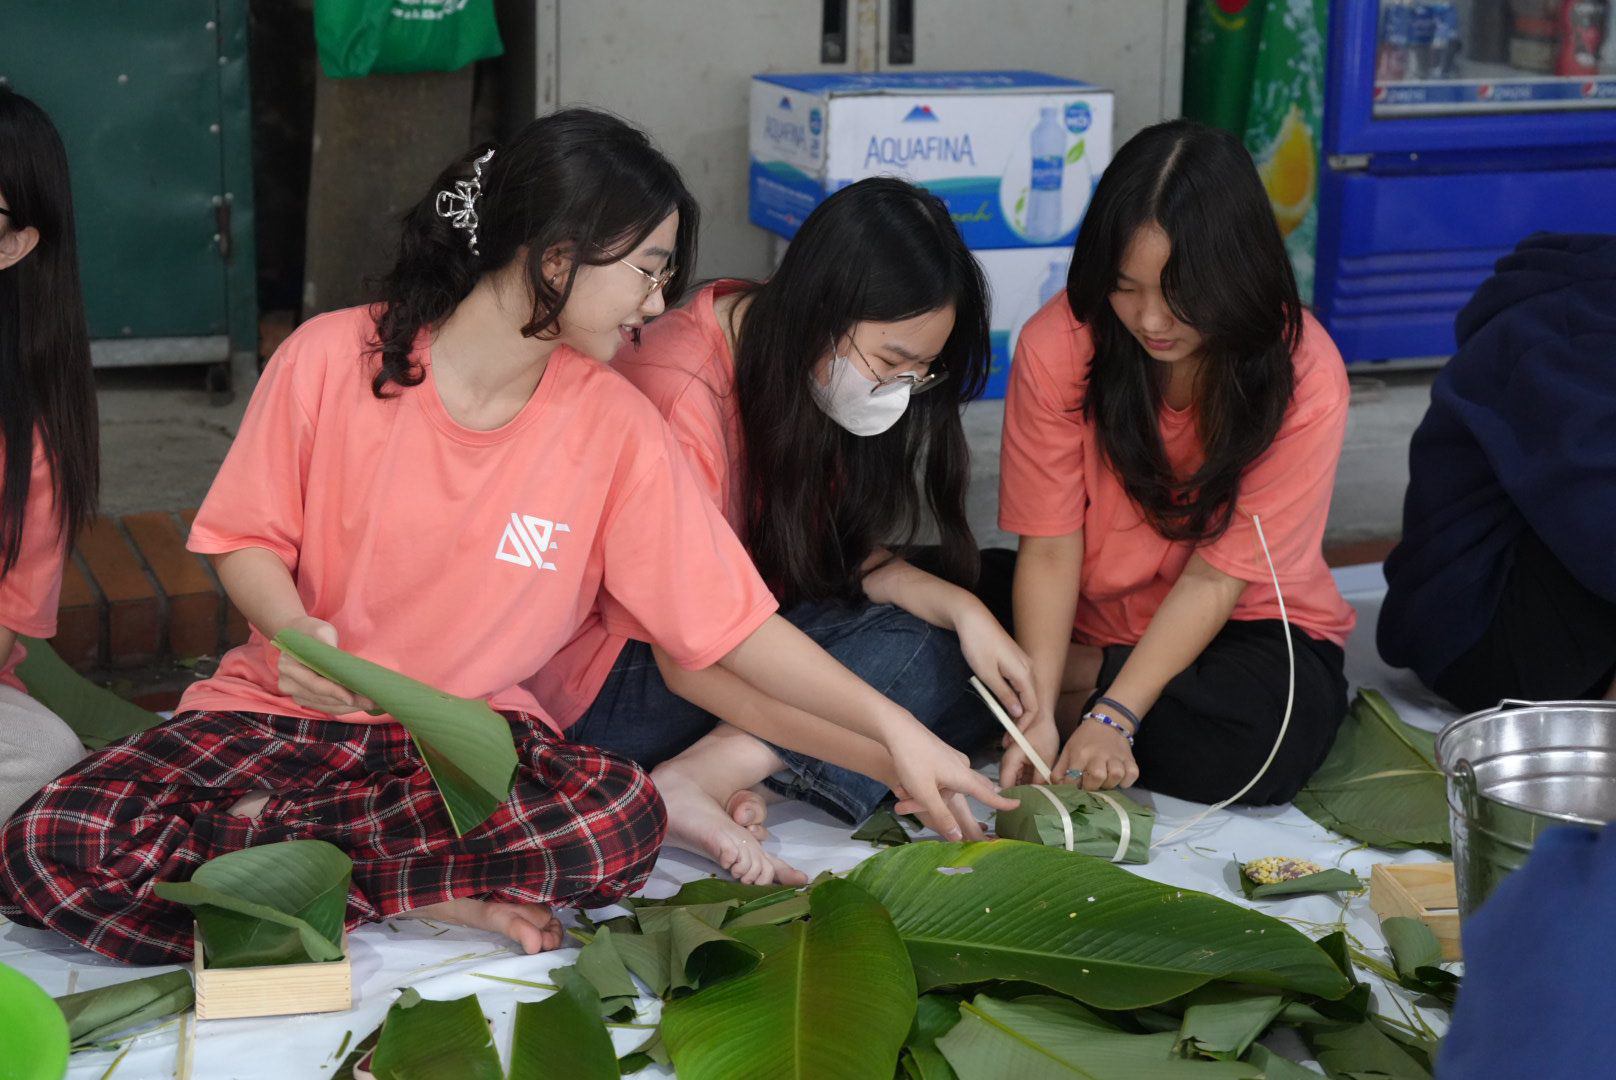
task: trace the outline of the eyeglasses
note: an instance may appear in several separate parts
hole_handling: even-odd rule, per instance
[[[619,258],[617,261],[630,268],[646,280],[647,285],[645,294],[647,298],[665,288],[678,271],[676,266],[670,265],[658,273],[653,274],[630,262],[625,258]]]
[[[883,396],[896,390],[904,384],[908,384],[910,396],[915,396],[933,388],[947,376],[947,370],[933,370],[924,375],[920,375],[913,372],[903,372],[884,377],[878,374],[855,340],[849,337],[849,342],[875,380],[875,384],[870,391],[871,396]]]

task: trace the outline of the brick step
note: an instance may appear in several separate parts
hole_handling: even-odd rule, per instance
[[[166,661],[186,661],[205,656],[216,656],[247,639],[247,622],[228,600],[208,560],[185,550],[185,539],[196,510],[131,514],[118,519],[99,517],[81,532],[66,568],[60,604],[58,634],[51,641],[61,656],[79,670],[135,669]]]

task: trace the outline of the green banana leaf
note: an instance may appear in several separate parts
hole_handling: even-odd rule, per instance
[[[22,637],[27,655],[15,672],[30,695],[51,710],[71,728],[86,748],[96,750],[162,723],[163,718],[86,679],[61,659],[46,640]]]
[[[1261,1069],[1264,1080],[1321,1080],[1322,1074],[1271,1051],[1260,1044],[1252,1046],[1246,1060]]]
[[[633,1015],[635,1002],[639,995],[638,989],[616,948],[612,930],[601,926],[593,939],[582,948],[575,966],[578,974],[589,982],[602,1009],[602,1015],[616,1017],[626,1013]]]
[[[1446,854],[1451,845],[1444,776],[1435,764],[1434,735],[1403,723],[1383,696],[1374,690],[1360,690],[1325,762],[1293,801],[1296,807],[1320,825],[1387,851],[1421,847]]]
[[[1319,872],[1272,884],[1259,884],[1246,875],[1239,860],[1231,862],[1231,870],[1243,895],[1250,900],[1269,899],[1326,893],[1359,892],[1367,888],[1367,883],[1352,872],[1335,868],[1326,869]]]
[[[1212,980],[1239,982],[1333,999],[1346,994],[1352,986],[1318,945],[1284,923],[1211,896],[1146,880],[1102,860],[1017,841],[1004,840],[982,843],[923,843],[888,849],[863,862],[848,877],[886,906],[910,953],[921,990],[1002,980],[1033,982],[1103,1010],[1141,1009],[1176,998]]]
[[[1439,1055],[1442,1040],[1438,1037],[1424,1035],[1393,1024],[1380,1014],[1375,1014],[1370,1017],[1370,1022],[1383,1034],[1404,1048],[1422,1068],[1434,1073],[1436,1061]]]
[[[713,982],[743,974],[757,966],[761,955],[756,948],[715,927],[722,921],[725,905],[693,905],[640,911],[639,917],[648,939],[666,939],[670,991],[698,989]]]
[[[1229,987],[1215,985],[1202,988],[1191,994],[1187,1000],[1179,1035],[1179,1045],[1183,1050],[1208,1056],[1242,1057],[1279,1015],[1286,1002],[1281,995],[1255,994]]]
[[[654,1064],[671,1069],[671,1061],[666,1050],[659,1027],[638,1047],[618,1061],[621,1075],[627,1076],[647,1068]]]
[[[1331,1077],[1347,1074],[1367,1076],[1382,1076],[1396,1080],[1432,1080],[1430,1069],[1396,1041],[1389,1037],[1370,1020],[1355,1024],[1303,1028],[1305,1039],[1319,1063]]]
[[[693,921],[713,931],[723,926],[731,911],[739,905],[732,899],[717,902],[643,908],[635,910],[635,918],[641,930],[646,933],[653,933]]]
[[[960,1022],[936,1043],[961,1080],[998,1080],[1009,1076],[1021,1080],[1260,1080],[1261,1072],[1246,1063],[1185,1060],[1174,1056],[1175,1035],[1168,1033],[1148,1035],[1126,1034],[1102,1024],[1092,1024],[1041,1003],[1000,1001],[981,995],[961,1007]]]
[[[787,937],[788,945],[768,954],[755,970],[669,1004],[662,1015],[661,1031],[681,1080],[753,1080],[759,1078],[890,1080],[916,1010],[914,980],[904,948],[885,910],[861,889],[845,881],[829,881],[812,892],[812,919],[772,930]]]
[[[730,932],[750,927],[779,925],[807,917],[810,911],[811,895],[805,892],[792,894],[766,904],[744,905],[731,911],[723,924],[723,929]]]
[[[188,1011],[194,1006],[194,993],[190,973],[184,969],[62,996],[55,999],[67,1022],[71,1046],[74,1051],[91,1047],[133,1027]]]
[[[560,969],[553,976],[560,990],[540,1002],[522,1002],[516,1008],[509,1080],[618,1080],[621,1074],[612,1039],[601,1019],[602,1004],[588,980],[572,969]]]
[[[475,995],[448,1001],[423,1000],[415,990],[407,988],[387,1013],[369,1068],[377,1080],[504,1080],[504,1073],[493,1039],[492,1032]]]
[[[1432,931],[1423,923],[1413,918],[1401,917],[1390,917],[1381,920],[1381,928],[1393,957],[1395,969],[1400,977],[1412,976],[1419,968],[1438,965],[1442,962],[1441,946]]]
[[[901,1056],[903,1066],[914,1080],[957,1080],[957,1075],[935,1043],[937,1039],[947,1034],[960,1020],[961,999],[946,994],[927,994],[918,999],[916,1015]]]
[[[1455,1003],[1460,982],[1459,977],[1441,967],[1442,959],[1441,947],[1433,932],[1423,923],[1411,918],[1393,917],[1381,920],[1381,928],[1392,954],[1399,984],[1406,989],[1436,998],[1451,1009]]]
[[[675,967],[671,955],[671,935],[666,930],[650,935],[623,931],[613,931],[613,948],[628,970],[646,984],[653,996],[666,999],[673,989]],[[681,989],[690,989],[688,977],[681,977]]]
[[[1314,1000],[1310,1002],[1288,1002],[1280,1017],[1286,1023],[1299,1024],[1319,1021],[1354,1023],[1366,1020],[1372,1011],[1373,995],[1371,988],[1358,979],[1351,957],[1351,947],[1345,931],[1337,931],[1317,940],[1316,944],[1330,959],[1348,982],[1350,989],[1348,993],[1334,1000]]]
[[[342,936],[352,868],[351,859],[332,844],[318,840],[293,840],[239,850],[215,857],[198,867],[188,882],[158,882],[153,887],[157,896],[192,907],[200,929],[209,967],[220,968],[341,960]]]
[[[673,896],[657,899],[634,897],[623,902],[634,910],[657,907],[703,905],[734,901],[741,905],[794,892],[793,888],[776,885],[756,885],[718,878],[704,878],[685,883]]]
[[[891,808],[882,808],[877,811],[851,834],[851,839],[867,841],[878,847],[891,846],[913,842],[913,837],[905,827],[902,820]],[[918,820],[908,815],[909,821],[915,821],[918,828]]]
[[[456,834],[463,836],[487,820],[512,791],[519,761],[508,722],[483,701],[456,697],[394,671],[352,655],[300,632],[287,630],[277,635],[273,643],[324,677],[375,702],[379,710],[391,716],[409,732],[443,798]]]
[[[717,904],[640,909],[641,922],[651,915],[650,928],[645,933],[612,932],[612,947],[627,969],[640,978],[655,996],[665,998],[748,972],[760,962],[760,950],[740,938],[720,930],[698,916],[713,916]],[[749,927],[745,933],[772,927]]]
[[[356,1080],[355,1068],[371,1054],[380,1038],[382,1026],[380,1024],[365,1037],[351,1048],[341,1062],[331,1080]]]
[[[1075,852],[1111,859],[1115,855],[1121,836],[1121,823],[1115,809],[1099,794],[1086,791],[1074,785],[1050,785],[1044,789],[1051,791],[1071,815]],[[1036,785],[1025,785],[1001,792],[1005,797],[1020,800],[1017,809],[996,812],[996,833],[1000,837],[1065,849],[1065,829],[1062,816]],[[1154,812],[1119,792],[1107,792],[1106,796],[1118,804],[1129,819],[1130,839],[1121,862],[1135,864],[1147,863],[1150,856],[1150,841],[1155,819]]]

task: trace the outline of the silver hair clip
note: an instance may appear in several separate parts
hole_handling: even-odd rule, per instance
[[[480,255],[477,240],[477,231],[479,224],[476,202],[482,193],[482,177],[483,167],[494,155],[495,151],[490,149],[473,162],[474,177],[470,180],[455,180],[453,190],[440,190],[436,195],[435,209],[439,216],[451,221],[453,228],[467,230],[469,248],[473,254]]]

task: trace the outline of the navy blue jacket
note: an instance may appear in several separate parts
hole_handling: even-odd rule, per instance
[[[1430,409],[1412,438],[1402,540],[1386,561],[1388,592],[1378,623],[1378,650],[1390,665],[1412,668],[1428,686],[1479,639],[1495,615],[1517,539],[1530,528],[1584,587],[1616,603],[1616,236],[1535,234],[1504,258],[1457,317],[1458,350],[1434,381]]]
[[[1450,1029],[1443,1043],[1436,1073],[1438,1080],[1592,1080],[1613,1075],[1609,1044],[1603,1040],[1616,1007],[1616,928],[1610,916],[1610,898],[1616,894],[1616,825],[1598,831],[1567,826],[1542,832],[1523,866],[1505,879],[1462,929],[1465,970]]]

